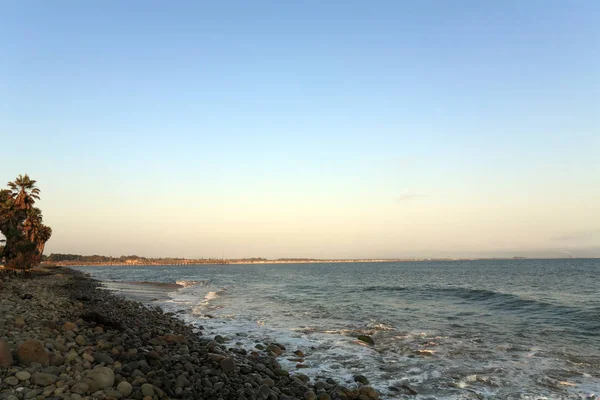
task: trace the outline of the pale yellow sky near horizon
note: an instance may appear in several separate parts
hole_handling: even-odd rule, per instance
[[[568,197],[529,194],[508,198],[468,198],[447,193],[445,198],[438,195],[400,195],[395,198],[305,198],[303,203],[281,195],[271,197],[254,194],[241,194],[237,197],[200,199],[194,204],[184,206],[175,198],[161,198],[160,203],[143,201],[142,196],[120,200],[118,195],[103,196],[101,201],[94,201],[92,192],[70,203],[64,200],[56,202],[52,190],[45,190],[46,199],[41,203],[47,223],[53,227],[54,233],[45,253],[102,254],[116,256],[134,254],[143,256],[218,257],[240,258],[245,257],[386,258],[445,256],[498,256],[506,254],[559,257],[570,252],[584,256],[600,256],[600,227],[597,219],[590,217],[600,215],[600,204],[592,195],[579,199],[572,191]]]

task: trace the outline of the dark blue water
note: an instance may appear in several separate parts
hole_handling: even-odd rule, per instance
[[[585,399],[600,391],[600,260],[561,260],[469,261],[446,262],[281,264],[166,267],[81,267],[102,280],[175,282],[186,281],[196,283],[175,293],[172,300],[162,304],[165,309],[182,312],[183,319],[204,328],[205,334],[221,334],[231,338],[231,344],[251,348],[256,341],[279,341],[292,349],[301,348],[307,355],[302,372],[314,377],[326,375],[351,382],[354,373],[363,373],[381,390],[391,397],[404,395],[393,388],[407,383],[419,392],[417,398],[456,399],[471,398],[510,399]],[[375,347],[364,346],[354,338],[359,334],[372,335]],[[293,371],[297,362],[286,362],[284,357],[282,363]]]

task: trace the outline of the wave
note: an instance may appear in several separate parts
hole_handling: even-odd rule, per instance
[[[211,282],[208,280],[191,281],[183,280],[179,280],[175,282],[177,283],[176,284],[181,286],[184,287],[189,287],[198,285],[201,286],[205,286]]]
[[[363,288],[363,291],[369,292],[370,291],[404,291],[408,289],[407,287],[397,286],[387,286],[379,285],[377,286],[371,286]]]

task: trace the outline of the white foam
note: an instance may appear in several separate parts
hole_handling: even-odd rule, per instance
[[[193,281],[181,280],[177,280],[176,283],[177,284],[184,287],[189,287],[199,285],[204,286],[209,282],[205,281]]]

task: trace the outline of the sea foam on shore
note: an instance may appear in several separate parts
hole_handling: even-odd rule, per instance
[[[0,369],[0,400],[11,400],[56,398],[74,400],[131,398],[149,400],[172,398],[195,399],[316,399],[377,398],[378,394],[369,386],[346,388],[329,379],[314,381],[298,371],[291,373],[281,367],[276,356],[284,350],[275,343],[263,343],[264,349],[249,352],[224,337],[204,337],[190,326],[158,308],[114,296],[112,291],[98,288],[99,282],[88,278],[78,271],[60,269],[51,273],[37,274],[30,278],[16,277],[3,273],[0,278],[0,359],[4,364]]]

